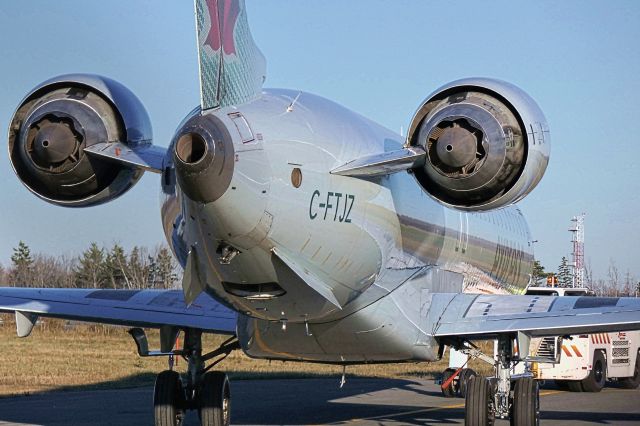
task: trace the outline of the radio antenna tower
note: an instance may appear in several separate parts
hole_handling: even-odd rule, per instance
[[[584,224],[585,214],[583,213],[580,215],[572,217],[573,226],[569,230],[573,235],[572,242],[573,246],[572,263],[573,268],[572,287],[585,287],[585,275],[584,252]]]

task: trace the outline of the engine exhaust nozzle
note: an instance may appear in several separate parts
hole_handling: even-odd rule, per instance
[[[234,151],[231,136],[222,122],[216,117],[212,115],[197,115],[188,120],[177,133],[172,144],[174,161],[178,185],[184,194],[191,200],[204,203],[213,202],[222,196],[229,187],[233,173],[234,165]]]

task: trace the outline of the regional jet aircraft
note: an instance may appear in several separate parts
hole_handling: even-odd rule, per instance
[[[503,81],[475,78],[452,82],[434,91],[417,109],[405,138],[325,98],[296,90],[264,89],[265,60],[251,37],[243,0],[195,0],[202,100],[180,125],[168,149],[153,146],[150,122],[141,102],[122,84],[97,75],[64,75],[39,84],[18,107],[9,128],[9,155],[16,174],[29,190],[47,202],[66,207],[86,207],[108,202],[129,190],[145,171],[159,173],[163,200],[161,212],[165,236],[185,272],[181,291],[2,288],[0,292],[0,310],[16,313],[18,335],[27,336],[39,315],[130,326],[140,355],[180,355],[188,361],[187,375],[168,370],[158,374],[153,397],[156,425],[179,424],[186,410],[199,410],[202,425],[230,424],[228,376],[210,366],[238,347],[252,358],[350,365],[368,363],[439,360],[446,345],[492,363],[496,377],[470,379],[467,385],[466,422],[472,425],[487,425],[497,416],[521,425],[539,422],[538,388],[530,373],[510,375],[513,363],[533,361],[527,344],[533,336],[556,336],[556,352],[567,334],[640,329],[640,299],[625,298],[544,297],[523,295],[532,273],[532,239],[523,216],[513,204],[525,197],[542,178],[549,158],[550,138],[546,120],[536,103],[520,89]],[[228,341],[207,353],[200,342],[203,332],[229,334]],[[473,341],[495,338],[498,342],[495,358],[480,353]],[[150,352],[143,327],[161,329],[160,350]],[[186,335],[180,348],[173,349],[180,330]]]

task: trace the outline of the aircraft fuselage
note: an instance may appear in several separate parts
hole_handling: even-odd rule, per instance
[[[362,155],[399,149],[405,143],[400,136],[363,117],[319,96],[288,90],[268,90],[258,99],[242,106],[211,111],[233,139],[233,175],[224,194],[212,203],[197,203],[184,196],[168,170],[164,172],[162,213],[166,236],[183,267],[192,251],[200,284],[206,292],[260,323],[279,322],[291,335],[293,327],[302,327],[305,334],[313,334],[310,328],[333,323],[362,310],[352,333],[379,328],[380,312],[361,315],[395,293],[411,288],[414,297],[403,296],[383,317],[385,322],[409,322],[409,347],[429,332],[423,328],[429,292],[522,293],[530,278],[533,257],[528,226],[515,206],[485,213],[465,212],[444,207],[424,192],[410,173],[402,172],[367,180],[330,174],[332,169]],[[433,358],[433,349],[418,358]]]

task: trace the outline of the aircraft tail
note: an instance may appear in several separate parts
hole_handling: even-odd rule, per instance
[[[266,74],[266,60],[252,38],[249,28],[244,0],[195,0],[201,91],[201,105],[203,110],[241,104],[256,98],[260,95]]]

